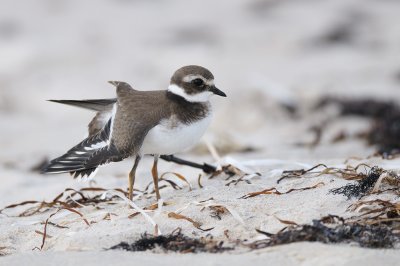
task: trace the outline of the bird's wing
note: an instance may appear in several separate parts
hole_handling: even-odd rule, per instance
[[[113,126],[113,134],[112,141],[118,150],[124,153],[126,152],[130,155],[134,155],[138,153],[146,136],[150,130],[160,122],[160,120],[170,115],[169,110],[164,101],[166,93],[165,91],[137,91],[131,88],[127,83],[121,82],[115,82],[113,83],[116,87],[117,95],[117,108]]]
[[[96,99],[76,100],[47,100],[49,101],[77,107],[94,111],[102,111],[111,110],[110,106],[112,106],[118,100],[115,98],[111,98],[109,99]]]
[[[114,161],[119,161],[125,158],[123,153],[122,155],[111,142],[112,135],[113,115],[103,128],[99,132],[92,136],[90,136],[72,148],[65,154],[51,161],[43,170],[44,173],[61,173],[68,172],[72,174],[76,177],[80,175],[89,175],[96,170],[96,168],[100,165]]]
[[[93,136],[102,130],[111,117],[113,108],[117,101],[116,97],[111,99],[100,99],[78,100],[50,100],[48,101],[64,104],[82,108],[90,110],[97,112],[94,118],[90,122],[88,126],[89,136]]]
[[[58,173],[69,172],[76,177],[80,175],[89,175],[95,172],[98,166],[109,162],[120,161],[128,157],[138,153],[145,137],[152,127],[157,125],[161,118],[169,115],[169,109],[164,107],[162,99],[166,93],[161,91],[145,92],[139,92],[132,89],[129,84],[123,82],[111,83],[117,86],[117,102],[114,102],[110,111],[106,110],[100,110],[92,121],[94,131],[90,136],[71,149],[65,154],[51,161],[42,171],[46,173]],[[106,118],[108,118],[103,127],[102,124]]]
[[[98,166],[113,161],[119,161],[125,158],[123,153],[122,155],[111,142],[114,121],[117,107],[116,105],[117,99],[112,99],[75,100],[52,100],[50,101],[74,106],[98,112],[89,124],[89,136],[69,150],[63,155],[51,161],[42,171],[45,173],[61,173],[68,172],[76,177],[80,175],[83,176],[93,174]]]

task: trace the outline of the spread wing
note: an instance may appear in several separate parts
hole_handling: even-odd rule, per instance
[[[87,175],[89,176],[94,173],[98,166],[107,163],[114,161],[119,161],[125,158],[116,148],[111,141],[112,137],[112,130],[116,107],[114,107],[111,116],[105,125],[96,133],[88,137],[78,144],[76,145],[63,155],[51,161],[43,170],[44,173],[63,173],[68,172],[76,177],[80,175],[83,176]]]
[[[96,111],[96,115],[91,121],[88,126],[89,136],[93,136],[102,130],[111,117],[113,108],[117,101],[116,97],[109,99],[101,99],[79,100],[50,100],[48,101],[64,104],[78,107],[94,111]]]
[[[68,172],[76,177],[80,175],[82,176],[94,174],[99,165],[122,160],[139,152],[144,139],[150,129],[157,125],[162,118],[169,115],[169,110],[165,105],[165,91],[159,91],[139,92],[133,89],[129,84],[122,82],[109,82],[117,87],[117,99],[93,100],[73,101],[75,100],[52,100],[55,102],[72,105],[96,111],[96,115],[89,124],[89,136],[71,149],[65,154],[51,161],[43,170],[44,173],[59,173]]]

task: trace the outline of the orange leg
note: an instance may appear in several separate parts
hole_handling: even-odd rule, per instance
[[[131,201],[133,197],[133,188],[135,181],[136,170],[138,165],[141,158],[138,154],[135,159],[134,165],[133,166],[129,174],[129,181],[128,196]]]
[[[154,161],[152,169],[152,173],[154,185],[154,187],[156,194],[157,202],[160,198],[160,196],[158,184],[158,172],[157,168],[159,155],[154,155]]]

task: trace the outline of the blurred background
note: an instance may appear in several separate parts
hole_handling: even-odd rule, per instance
[[[349,117],[339,122],[328,122],[327,118],[338,114],[336,110],[315,110],[315,105],[326,96],[343,97],[353,99],[369,98],[396,102],[400,101],[400,2],[395,0],[248,0],[193,1],[179,0],[111,0],[107,1],[51,0],[2,0],[0,6],[0,166],[3,179],[25,185],[27,175],[40,178],[39,173],[31,174],[31,169],[45,159],[60,155],[81,140],[85,134],[86,126],[93,113],[44,101],[48,99],[82,99],[115,97],[115,89],[106,82],[110,80],[124,80],[138,90],[166,89],[171,75],[179,67],[189,64],[203,65],[214,73],[217,86],[228,94],[228,98],[213,98],[216,112],[212,126],[206,136],[222,154],[228,154],[243,158],[267,158],[313,160],[370,155],[374,150],[362,140],[331,142],[345,130],[350,137],[369,127],[369,122],[359,118]],[[186,156],[190,158],[201,154],[201,160],[213,162],[207,152],[200,146]],[[319,131],[314,129],[322,124],[327,133],[312,148],[306,143],[314,143]],[[131,161],[118,168],[121,175],[130,169]],[[71,178],[64,176],[63,183]]]

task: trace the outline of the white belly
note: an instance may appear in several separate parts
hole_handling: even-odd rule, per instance
[[[177,122],[175,118],[164,120],[158,125],[151,129],[145,138],[141,148],[141,154],[163,154],[167,155],[172,154],[186,150],[195,145],[199,140],[206,130],[210,123],[212,115],[210,113],[208,116],[197,122],[188,125]]]

